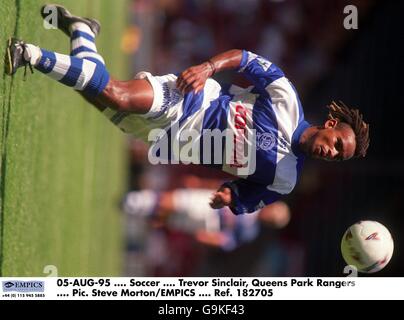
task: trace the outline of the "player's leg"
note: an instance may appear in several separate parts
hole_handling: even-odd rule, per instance
[[[72,56],[61,54],[43,49],[31,44],[27,44],[17,39],[10,39],[7,51],[7,73],[14,74],[19,67],[33,66],[38,70],[56,80],[77,90],[84,95],[87,100],[102,110],[107,107],[120,111],[143,114],[148,112],[153,102],[153,89],[147,80],[118,81],[110,78],[103,59],[97,52],[94,41],[100,27],[96,20],[73,16],[64,8],[56,5],[58,12],[58,27],[71,36],[72,42]]]
[[[149,111],[153,101],[153,89],[148,81],[139,79],[126,81],[122,81],[110,78],[105,88],[99,95],[87,95],[86,92],[82,92],[87,100],[99,106],[108,107],[120,111],[144,114]],[[95,28],[91,26],[95,24],[99,26],[98,22],[94,21],[91,24],[79,21],[71,23],[68,27],[70,31],[71,45],[71,56],[92,61],[105,67],[105,61],[97,51],[95,40],[97,32],[100,28]]]
[[[111,78],[102,93],[95,97],[95,101],[100,104],[119,111],[141,114],[145,114],[149,112],[153,103],[154,97],[154,92],[152,87],[148,80],[144,79],[134,79],[127,81],[122,81]]]
[[[104,65],[87,59],[83,59],[50,51],[38,47],[32,44],[27,44],[20,40],[16,39],[9,39],[7,51],[7,72],[11,75],[15,73],[19,67],[33,66],[33,67],[51,78],[60,82],[76,90],[82,91],[91,96],[98,96],[105,88],[109,81],[109,74]]]
[[[120,81],[110,78],[109,74],[105,67],[102,63],[98,63],[87,58],[79,58],[58,53],[42,49],[34,45],[25,43],[16,39],[10,39],[7,54],[7,73],[14,74],[18,68],[29,65],[50,77],[72,88],[81,92],[89,102],[99,106],[99,108],[108,107],[117,110],[142,114],[147,113],[151,106],[153,101],[153,90],[150,84],[147,80],[142,80]]]

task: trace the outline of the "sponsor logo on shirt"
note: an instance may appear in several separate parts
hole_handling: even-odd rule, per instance
[[[247,111],[245,107],[241,105],[236,105],[235,110],[234,124],[236,129],[233,138],[233,151],[232,156],[233,158],[231,162],[230,167],[234,167],[238,168],[246,166],[246,161],[242,160],[245,158],[244,153],[245,141],[246,137],[247,115]]]

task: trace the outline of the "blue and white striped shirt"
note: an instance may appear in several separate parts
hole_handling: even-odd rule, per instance
[[[245,89],[237,86],[220,84],[211,78],[207,80],[203,91],[198,93],[190,92],[182,96],[175,90],[175,81],[171,81],[170,88],[163,97],[167,107],[163,110],[172,114],[174,121],[165,128],[164,134],[169,141],[175,141],[176,147],[170,144],[167,157],[183,160],[178,154],[183,146],[188,143],[187,139],[183,139],[180,135],[188,130],[198,133],[192,144],[192,156],[189,162],[199,164],[205,164],[209,162],[208,166],[225,171],[239,179],[223,184],[231,188],[234,204],[231,208],[234,214],[239,214],[253,212],[279,199],[281,195],[290,193],[295,186],[305,157],[298,146],[300,135],[309,125],[304,119],[303,111],[297,94],[293,86],[278,67],[264,58],[248,51],[243,51],[239,71],[254,85]],[[218,141],[213,139],[209,135],[214,129],[232,133],[221,138],[220,160],[216,158]],[[247,152],[248,161],[246,165],[241,161]],[[174,113],[174,104],[180,106]]]
[[[232,189],[232,197],[235,205],[231,210],[236,214],[240,214],[255,211],[277,200],[281,195],[290,193],[295,186],[304,160],[304,155],[299,149],[298,143],[301,133],[310,126],[304,119],[302,107],[294,87],[276,65],[257,55],[244,50],[239,70],[253,85],[245,90],[233,85],[229,86],[212,84],[207,83],[203,94],[190,93],[185,96],[183,104],[183,111],[179,121],[180,131],[186,128],[195,128],[202,133],[199,145],[200,149],[199,156],[202,164],[204,155],[204,129],[231,129],[236,132],[240,130],[240,125],[244,125],[246,132],[254,128],[256,137],[255,171],[247,175],[241,175],[237,173],[239,168],[225,163],[209,165],[241,178],[224,184]]]

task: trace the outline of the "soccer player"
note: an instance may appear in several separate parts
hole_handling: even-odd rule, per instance
[[[96,49],[95,39],[100,31],[100,25],[96,20],[74,16],[62,6],[52,5],[53,10],[57,10],[59,28],[71,37],[71,54],[66,55],[49,51],[13,38],[9,40],[7,53],[8,73],[12,75],[21,67],[31,66],[54,79],[82,93],[85,98],[99,109],[115,124],[125,132],[133,134],[146,123],[152,128],[163,128],[165,134],[153,140],[151,152],[155,157],[181,158],[182,149],[191,137],[192,157],[190,162],[208,165],[231,174],[236,179],[225,183],[214,194],[210,204],[214,208],[228,206],[236,214],[253,212],[279,199],[282,195],[290,193],[295,187],[305,156],[332,161],[338,161],[365,156],[369,145],[369,126],[363,121],[362,116],[357,109],[351,109],[342,103],[331,102],[327,119],[322,125],[311,125],[305,120],[302,107],[294,87],[277,66],[264,58],[244,50],[231,50],[218,55],[201,64],[189,68],[177,75],[154,76],[147,72],[140,72],[133,80],[121,81],[110,77],[103,59]],[[211,76],[224,70],[232,70],[242,73],[253,85],[245,89],[235,86],[216,82]],[[211,139],[218,132],[227,132],[218,139]],[[166,149],[160,141],[171,140]]]

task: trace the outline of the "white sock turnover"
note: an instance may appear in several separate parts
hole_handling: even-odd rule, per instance
[[[94,37],[96,36],[94,34],[90,27],[86,24],[82,22],[74,22],[76,23],[72,23],[69,27],[70,31],[73,32],[77,30],[80,31],[85,32],[89,34]]]
[[[39,62],[42,56],[42,53],[40,48],[34,45],[30,44],[26,44],[25,47],[24,57],[25,61],[30,62],[31,65],[36,66]]]

